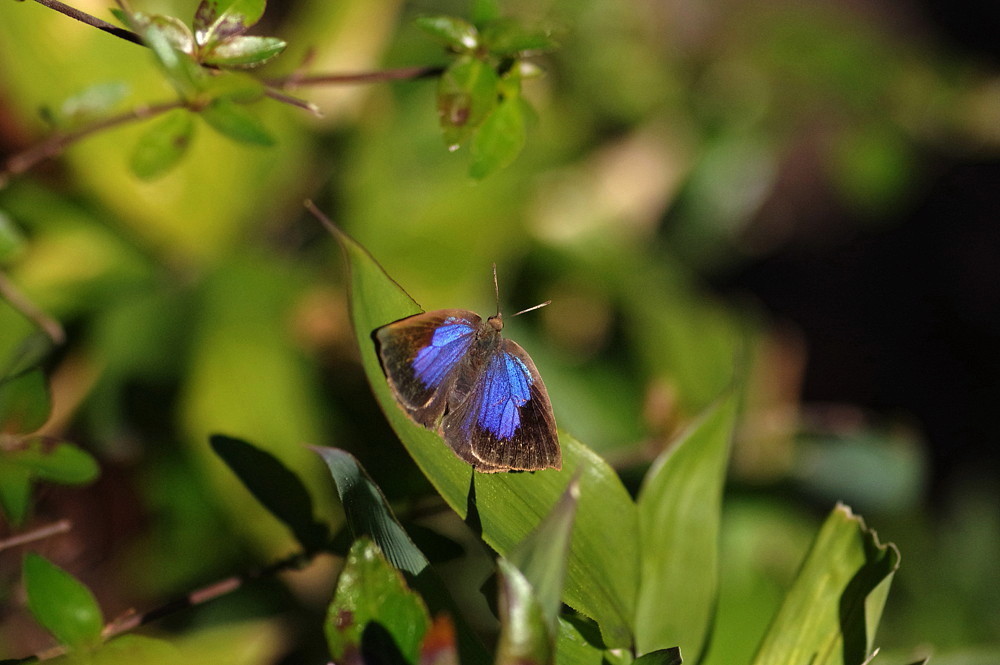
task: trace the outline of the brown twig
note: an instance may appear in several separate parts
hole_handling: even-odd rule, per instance
[[[0,551],[8,549],[51,537],[60,534],[70,531],[72,527],[72,523],[67,518],[48,525],[34,529],[28,532],[0,540]]]
[[[9,158],[0,173],[0,188],[4,187],[11,176],[20,175],[44,160],[58,155],[70,145],[92,134],[134,121],[144,120],[168,111],[185,106],[185,102],[180,99],[153,105],[142,105],[120,114],[106,118],[72,131],[55,133],[44,140]]]
[[[347,74],[322,74],[306,75],[294,74],[290,76],[270,79],[263,81],[267,85],[275,88],[290,89],[307,86],[330,84],[357,84],[406,80],[414,80],[436,76],[444,71],[444,67],[434,66],[412,66],[393,69]]]
[[[53,342],[58,345],[65,341],[65,333],[59,322],[47,315],[22,293],[7,277],[4,273],[0,272],[0,297],[22,314],[48,335]],[[4,173],[0,172],[1,181]]]
[[[140,45],[145,45],[141,37],[137,34],[129,30],[121,28],[100,19],[56,0],[34,0],[38,3],[74,19],[130,42]]]

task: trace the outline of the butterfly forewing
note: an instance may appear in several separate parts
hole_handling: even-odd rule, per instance
[[[448,395],[475,341],[482,320],[476,314],[463,310],[441,310],[412,316],[379,328],[375,334],[379,347],[379,354],[383,369],[394,395],[413,420],[427,428],[436,429],[446,407]]]

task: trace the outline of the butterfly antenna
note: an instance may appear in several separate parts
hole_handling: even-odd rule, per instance
[[[500,317],[501,316],[498,285],[496,266],[495,262],[492,264],[493,278],[495,290],[497,312],[496,316]]]
[[[536,305],[520,311],[511,316],[516,316],[532,311],[536,310],[548,305],[552,303],[551,299]]]

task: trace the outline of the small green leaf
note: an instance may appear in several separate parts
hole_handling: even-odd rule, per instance
[[[0,381],[0,432],[12,434],[30,433],[39,429],[48,419],[51,408],[50,400],[46,378],[41,371],[36,369]]]
[[[670,647],[672,648],[662,649],[644,654],[634,661],[634,665],[681,665],[683,661],[681,657],[681,652],[679,647]]]
[[[876,535],[846,506],[838,505],[827,518],[811,547],[791,589],[763,639],[753,660],[753,665],[780,665],[809,662],[813,665],[849,665],[863,662],[870,656],[875,632],[893,576],[899,564],[899,552],[892,543],[881,545]]]
[[[22,450],[11,453],[11,460],[27,470],[34,478],[62,484],[73,485],[86,484],[96,479],[100,471],[98,463],[88,452],[73,444],[65,442],[51,443],[39,436],[28,440]]]
[[[52,349],[53,344],[51,338],[42,331],[35,331],[24,338],[11,353],[4,364],[0,366],[0,382],[16,377],[39,367]]]
[[[90,590],[69,574],[44,558],[34,553],[29,553],[24,560],[23,573],[29,608],[39,623],[55,636],[59,642],[73,649],[98,646],[101,642],[103,619],[99,606]]]
[[[477,131],[472,143],[473,162],[470,168],[470,176],[480,179],[511,164],[520,153],[526,142],[526,120],[531,111],[526,102],[519,96],[504,98]]]
[[[388,563],[375,543],[367,538],[360,538],[353,544],[338,580],[335,595],[328,609],[324,630],[333,662],[339,663],[372,662],[393,663],[400,662],[400,655],[406,663],[416,663],[422,640],[430,625],[430,617],[420,597],[408,588],[400,572]]]
[[[217,65],[223,67],[230,67],[251,68],[261,65],[279,55],[287,46],[286,42],[276,37],[244,36],[237,36],[215,44],[202,55],[201,61],[206,64]]]
[[[0,506],[12,525],[18,526],[22,524],[27,515],[31,496],[31,475],[28,469],[9,460],[10,453],[0,450]]]
[[[25,245],[24,237],[9,216],[0,209],[0,263],[6,263],[14,259],[23,249]]]
[[[439,79],[437,103],[440,123],[449,149],[456,149],[472,131],[481,124],[496,106],[499,79],[495,71],[489,64],[470,56],[462,56],[453,61]]]
[[[193,55],[195,50],[194,45],[194,39],[191,31],[185,23],[176,17],[156,14],[142,15],[146,28],[153,26],[166,41],[172,49],[188,55]]]
[[[572,532],[580,492],[579,480],[575,479],[569,485],[555,506],[531,534],[512,549],[506,558],[522,573],[532,588],[534,597],[538,604],[553,639],[556,635],[568,554],[570,549]]]
[[[640,537],[640,590],[635,628],[637,651],[644,653],[680,644],[693,662],[697,662],[708,635],[716,602],[718,583],[718,548],[723,484],[738,403],[738,393],[731,389],[656,460],[644,479],[638,498]],[[669,607],[664,607],[664,599],[669,599]]]
[[[194,122],[191,113],[185,109],[174,109],[156,122],[141,136],[132,153],[130,161],[130,169],[140,179],[149,181],[162,176],[179,163],[193,140]]]
[[[125,98],[129,90],[127,84],[120,82],[103,82],[88,87],[63,101],[59,108],[57,120],[61,127],[78,125],[102,116],[106,114]]]
[[[312,499],[302,481],[279,460],[271,454],[240,439],[214,434],[210,439],[211,447],[238,477],[243,484],[263,506],[290,529],[307,553],[317,551],[325,545],[329,536],[328,527],[314,520]]]
[[[474,25],[460,18],[449,16],[426,16],[415,19],[416,26],[420,28],[446,46],[460,53],[474,51],[479,45],[479,34]]]
[[[238,142],[261,146],[272,146],[275,142],[273,138],[256,117],[243,106],[226,99],[216,99],[201,111],[202,118],[214,129],[221,134]]]
[[[196,11],[193,23],[197,43],[201,46],[208,46],[245,33],[247,29],[259,21],[265,9],[266,0],[202,0]]]
[[[192,57],[193,45],[181,28],[186,32],[186,27],[175,18],[137,13],[126,17],[129,24],[140,36],[153,53],[157,63],[179,95],[187,100],[193,98],[200,89],[206,76],[200,66]]]
[[[524,29],[517,20],[506,18],[500,18],[485,25],[482,30],[482,42],[492,55],[511,57],[529,52],[534,53],[549,52],[559,47],[556,41],[545,31]]]
[[[511,562],[501,558],[497,560],[499,573],[499,588],[498,611],[501,626],[496,659],[496,665],[547,665],[553,663],[555,658],[553,639],[548,629],[542,608],[530,582]]]
[[[315,451],[323,458],[333,476],[351,533],[354,538],[366,537],[374,539],[380,549],[394,566],[415,576],[423,572],[428,565],[428,561],[405,532],[393,513],[381,491],[354,457],[348,452],[334,448],[314,447]]]
[[[264,96],[266,89],[260,80],[246,73],[234,71],[225,71],[212,78],[210,82],[205,86],[205,92],[212,99],[224,99],[241,104],[247,104],[259,100]]]

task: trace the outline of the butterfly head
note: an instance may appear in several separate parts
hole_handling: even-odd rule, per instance
[[[487,319],[487,323],[496,331],[499,332],[503,329],[503,325],[502,314],[498,312],[496,315],[491,316]]]

